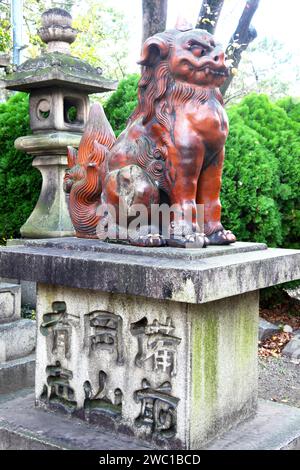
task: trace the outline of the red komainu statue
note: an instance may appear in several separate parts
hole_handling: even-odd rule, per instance
[[[94,105],[91,109],[89,120],[77,153],[74,148],[69,148],[67,169],[64,185],[65,191],[70,193],[69,205],[71,218],[78,237],[97,238],[106,222],[107,212],[100,210],[106,205],[114,206],[116,213],[116,224],[119,224],[119,204],[121,197],[129,216],[132,205],[141,204],[147,207],[149,218],[136,235],[130,238],[129,243],[145,246],[160,246],[166,243],[173,246],[201,247],[207,244],[228,244],[236,241],[232,232],[224,229],[220,220],[221,213],[220,194],[225,141],[228,133],[227,117],[222,105],[222,98],[218,87],[223,84],[228,74],[221,48],[216,44],[212,35],[203,30],[182,28],[163,32],[147,39],[143,47],[140,63],[143,67],[142,76],[139,82],[138,105],[129,119],[127,127],[117,140],[100,105]],[[163,203],[176,204],[179,212],[192,214],[189,222],[181,222],[179,227],[174,216],[170,223],[170,237],[165,241],[160,226],[154,226],[150,218],[151,205]],[[197,220],[197,204],[204,204],[204,235],[200,230]]]

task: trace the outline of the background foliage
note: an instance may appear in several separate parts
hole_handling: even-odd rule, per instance
[[[265,241],[272,246],[299,247],[300,228],[300,124],[292,118],[297,114],[294,108],[288,113],[280,106],[271,102],[268,97],[264,95],[250,94],[237,105],[233,106],[229,109],[229,115],[231,128],[227,144],[227,155],[224,172],[224,184],[222,194],[224,209],[224,219],[236,225],[237,235],[243,240]],[[235,197],[238,202],[236,209],[234,201]]]
[[[7,53],[10,51],[11,45],[11,36],[12,30],[11,32],[10,13],[10,6],[8,2],[6,1],[0,1],[0,53]]]
[[[124,78],[127,72],[128,42],[129,33],[127,24],[122,13],[113,8],[109,7],[106,3],[98,0],[88,0],[86,10],[80,13],[80,2],[73,2],[78,5],[78,11],[74,16],[73,26],[79,31],[76,41],[72,44],[71,49],[73,55],[82,59],[88,62],[93,66],[102,68],[106,77],[112,78],[118,80]]]
[[[277,101],[277,104],[284,109],[290,118],[295,121],[299,123],[300,123],[300,98],[285,97]]]
[[[37,32],[41,25],[41,14],[49,8],[58,7],[63,8],[72,13],[73,19],[73,27],[79,31],[75,42],[71,46],[72,54],[88,62],[93,66],[102,68],[106,77],[119,80],[125,76],[128,66],[128,42],[129,32],[127,23],[122,12],[115,8],[110,7],[108,3],[104,0],[62,0],[58,1],[52,0],[25,0],[23,13],[24,21],[24,41],[26,45],[23,52],[24,60],[31,57],[37,57],[46,47],[39,37]],[[12,32],[10,14],[10,0],[0,0],[0,52],[9,52],[12,48]]]
[[[237,102],[243,97],[252,92],[267,94],[273,102],[282,97],[292,93],[299,89],[300,67],[300,63],[295,60],[295,54],[292,53],[288,46],[275,39],[259,36],[243,53],[241,62],[237,71],[236,77],[231,83],[225,96],[225,102],[231,104]]]
[[[14,148],[14,141],[17,137],[30,134],[29,121],[28,96],[22,93],[17,93],[10,98],[7,102],[0,104],[0,215],[0,238],[3,242],[8,238],[20,236],[19,229],[28,218],[37,200],[40,191],[41,181],[41,177],[40,172],[31,166],[32,157]]]
[[[117,89],[109,98],[104,106],[105,113],[117,137],[125,129],[127,120],[135,108],[137,104],[137,91],[138,83],[140,76],[137,74],[131,74],[125,79],[120,82]]]

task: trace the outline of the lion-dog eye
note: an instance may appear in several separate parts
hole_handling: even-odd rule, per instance
[[[206,45],[202,44],[197,41],[190,41],[187,45],[187,47],[195,56],[200,57],[205,56],[207,52],[207,48]]]

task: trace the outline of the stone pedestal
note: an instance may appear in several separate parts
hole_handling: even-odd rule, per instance
[[[62,131],[45,134],[21,137],[16,140],[15,144],[16,148],[35,156],[32,165],[40,170],[43,179],[41,192],[35,208],[28,219],[20,230],[22,237],[33,238],[41,238],[71,236],[74,234],[74,229],[69,215],[67,195],[63,192],[63,181],[67,164],[67,157],[66,153],[67,145],[78,147],[81,138],[81,134],[74,134]]]
[[[257,327],[258,293],[252,292],[202,305],[195,305],[184,303],[66,288],[39,284],[37,312],[39,333],[37,346],[36,395],[37,404],[79,415],[90,422],[108,426],[114,430],[133,434],[144,439],[152,437],[155,444],[175,448],[180,447],[197,449],[208,441],[242,420],[254,414],[257,406]]]
[[[16,277],[17,271],[22,279],[38,281],[37,304],[38,331],[36,375],[36,403],[40,406],[79,417],[100,427],[146,440],[152,445],[172,449],[178,448],[195,449],[203,448],[234,426],[255,415],[257,404],[257,373],[258,289],[300,277],[300,252],[295,250],[268,249],[262,244],[237,243],[227,247],[213,247],[197,250],[161,248],[151,249],[103,243],[99,241],[67,239],[28,241],[24,245],[0,250],[0,275]]]

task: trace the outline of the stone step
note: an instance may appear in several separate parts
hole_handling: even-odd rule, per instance
[[[33,391],[28,389],[0,398],[0,450],[42,450],[46,449],[87,450],[149,450],[155,448],[147,443],[129,436],[113,434],[75,418],[71,418],[59,413],[48,412],[40,408],[35,408]],[[300,409],[272,402],[261,400],[255,417],[234,428],[205,448],[207,450],[290,450],[300,449]]]
[[[20,320],[0,325],[0,363],[5,363],[5,362],[29,355],[34,351],[36,343],[36,322],[28,319],[20,319]]]
[[[18,284],[14,284],[6,282],[0,282],[0,324],[11,322],[15,321],[21,318],[21,286]]]
[[[29,388],[34,386],[35,374],[35,356],[36,355],[32,354],[27,356],[13,360],[4,363],[0,363],[0,394],[8,394],[24,388]]]

